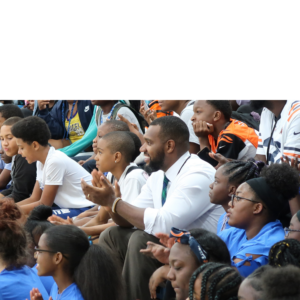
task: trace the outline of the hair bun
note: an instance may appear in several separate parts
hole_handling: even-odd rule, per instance
[[[44,205],[40,205],[40,206],[35,207],[31,212],[28,218],[28,220],[43,221],[47,221],[47,220],[51,215],[52,217],[52,208],[48,206]]]
[[[18,207],[12,199],[4,199],[6,200],[2,200],[0,204],[0,220],[15,220],[20,219],[22,215],[21,212]]]

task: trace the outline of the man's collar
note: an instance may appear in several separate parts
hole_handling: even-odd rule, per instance
[[[170,182],[173,182],[182,166],[187,159],[190,155],[190,154],[188,151],[180,157],[165,173],[166,177],[168,178]]]

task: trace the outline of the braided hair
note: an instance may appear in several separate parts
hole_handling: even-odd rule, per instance
[[[239,287],[242,281],[242,278],[238,272],[230,266],[223,264],[210,262],[202,265],[194,272],[190,280],[189,291],[189,299],[193,300],[193,296],[194,286],[196,280],[199,274],[203,275],[202,276],[201,285],[201,293],[200,300],[205,300],[205,296],[207,295],[209,300],[236,300]]]
[[[228,182],[230,183],[234,183],[237,185],[239,185],[244,182],[253,178],[258,178],[262,169],[265,165],[263,162],[259,161],[253,162],[255,161],[248,160],[250,161],[244,161],[234,160],[225,164],[223,167],[226,170],[222,173],[227,176],[228,176]]]
[[[294,239],[286,239],[284,240],[279,242],[273,245],[269,253],[269,265],[276,267],[281,267],[285,266],[289,264],[299,267],[300,267],[300,242]]]

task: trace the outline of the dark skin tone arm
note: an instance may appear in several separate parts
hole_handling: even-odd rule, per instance
[[[93,180],[93,186],[89,185],[82,179],[82,189],[88,200],[101,205],[104,206],[107,211],[115,223],[120,226],[132,228],[134,226],[142,230],[146,229],[145,228],[143,218],[144,220],[144,213],[145,209],[136,207],[129,204],[122,200],[119,201],[117,205],[117,214],[112,212],[112,206],[116,198],[118,198],[116,194],[120,195],[119,187],[117,183],[115,185],[116,191],[101,172],[92,172]]]

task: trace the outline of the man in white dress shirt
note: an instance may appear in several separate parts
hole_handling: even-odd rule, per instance
[[[94,179],[97,187],[88,186],[83,180],[82,187],[84,192],[88,199],[94,202],[107,207],[112,218],[118,227],[106,229],[101,235],[99,243],[107,246],[117,255],[123,266],[123,274],[127,287],[127,299],[150,300],[150,294],[148,286],[150,276],[161,264],[157,261],[141,254],[139,249],[146,248],[147,241],[159,243],[154,235],[160,232],[169,233],[172,226],[183,229],[202,228],[216,232],[218,219],[224,211],[222,207],[211,204],[209,198],[209,186],[214,180],[215,169],[196,155],[189,153],[189,131],[187,125],[179,118],[172,116],[159,118],[152,122],[144,137],[146,142],[139,151],[144,152],[147,166],[154,171],[142,189],[140,194],[132,204],[127,203],[116,196],[113,188],[103,176]]]

